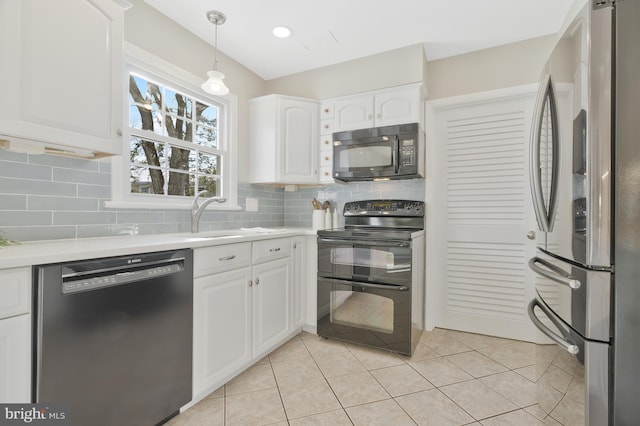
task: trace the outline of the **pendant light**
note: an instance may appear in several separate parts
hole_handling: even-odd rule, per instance
[[[208,20],[215,25],[214,52],[214,60],[213,69],[207,72],[208,80],[203,83],[201,87],[204,91],[210,94],[223,96],[229,93],[229,88],[224,83],[225,75],[218,70],[217,51],[217,31],[218,25],[222,25],[226,21],[226,17],[222,12],[214,10],[209,10],[206,15]]]

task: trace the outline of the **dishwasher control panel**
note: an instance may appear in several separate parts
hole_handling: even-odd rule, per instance
[[[115,272],[108,274],[83,278],[77,276],[73,277],[63,278],[62,287],[62,294],[69,294],[86,291],[95,290],[102,288],[124,284],[137,281],[169,275],[183,271],[184,267],[181,262],[168,264],[158,266],[152,266],[144,268],[119,272]]]

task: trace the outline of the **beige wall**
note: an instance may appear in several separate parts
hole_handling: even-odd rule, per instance
[[[214,48],[165,16],[146,4],[143,0],[128,0],[134,5],[125,12],[125,40],[143,49],[192,73],[205,79],[206,72],[210,70],[213,64]],[[222,53],[218,52],[219,69],[226,75],[225,81],[231,92],[238,97],[238,136],[239,180],[244,182],[248,181],[249,171],[248,152],[248,99],[265,94],[265,81],[248,69]]]
[[[317,99],[323,99],[389,87],[423,81],[424,75],[424,51],[422,43],[329,66],[319,68],[272,80],[266,81],[266,92]]]
[[[227,75],[226,81],[231,90],[238,98],[239,180],[246,182],[249,174],[248,147],[248,100],[255,97],[273,93],[319,99],[323,99],[406,84],[425,81],[429,99],[441,98],[537,82],[545,59],[553,47],[555,36],[548,36],[428,62],[422,43],[346,62],[299,73],[268,81],[264,80],[223,53],[218,51],[219,69]],[[125,40],[204,79],[213,62],[213,47],[203,41],[141,0],[129,0],[133,5],[125,14]]]
[[[556,35],[551,35],[478,51],[443,59],[427,62],[428,81],[427,79],[428,98],[433,99],[461,95],[538,82],[545,62],[557,39]]]

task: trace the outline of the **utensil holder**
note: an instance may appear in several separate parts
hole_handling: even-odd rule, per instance
[[[312,215],[312,228],[313,230],[317,230],[324,229],[325,227],[325,211],[316,209],[317,210],[313,210]]]

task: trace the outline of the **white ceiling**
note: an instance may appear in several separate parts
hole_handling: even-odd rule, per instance
[[[218,49],[267,80],[423,42],[428,61],[558,32],[573,0],[570,0],[304,0],[146,0],[147,3],[212,45],[214,37],[214,26],[206,19],[206,11],[214,9],[223,12],[228,20],[218,28]],[[275,25],[286,25],[294,31],[290,39],[277,39],[270,32]],[[224,65],[221,61],[220,68],[224,73]]]

